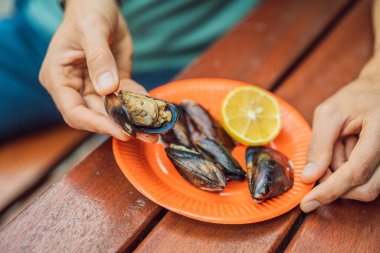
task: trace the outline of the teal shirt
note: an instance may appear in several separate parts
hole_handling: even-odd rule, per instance
[[[127,21],[132,37],[134,45],[134,60],[133,64],[135,73],[181,68],[194,58],[213,41],[224,33],[238,21],[257,4],[258,0],[144,0],[125,0],[122,6],[122,12]],[[63,14],[56,0],[29,0],[24,6],[24,11],[32,26],[44,36],[51,37],[61,22]]]

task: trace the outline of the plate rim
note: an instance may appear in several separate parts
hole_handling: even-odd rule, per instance
[[[287,211],[278,214],[274,216],[272,215],[264,215],[259,218],[255,217],[242,217],[241,219],[226,217],[224,219],[207,217],[187,212],[177,208],[173,207],[158,199],[154,196],[148,193],[143,187],[133,180],[130,180],[120,165],[124,163],[119,147],[122,142],[113,137],[112,144],[112,149],[117,165],[129,182],[144,196],[158,205],[171,211],[195,220],[217,224],[247,224],[260,222],[278,217],[289,212],[298,206],[303,196],[300,198],[296,196],[297,201],[286,207]],[[292,113],[298,114],[298,118],[303,121],[303,125],[306,126],[311,135],[311,128],[309,124],[301,114],[295,108],[282,98],[271,92],[259,86],[245,82],[230,79],[220,78],[190,78],[186,79],[176,80],[163,85],[154,89],[149,93],[157,93],[160,89],[163,86],[175,85],[179,83],[192,81],[197,82],[229,82],[232,84],[240,86],[254,86],[263,90],[276,98],[279,102],[279,104],[284,104],[290,109]],[[314,185],[314,184],[303,184],[308,187],[307,191],[310,191]],[[145,155],[144,158],[146,161]]]

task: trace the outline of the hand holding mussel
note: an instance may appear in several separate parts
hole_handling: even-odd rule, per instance
[[[136,132],[140,132],[152,134],[159,134],[167,132],[175,126],[178,118],[178,111],[176,106],[163,100],[158,99],[137,93],[126,91],[120,91],[118,95],[114,94],[107,95],[105,98],[105,109],[108,114],[116,123],[120,125],[125,133],[133,137],[136,137]]]

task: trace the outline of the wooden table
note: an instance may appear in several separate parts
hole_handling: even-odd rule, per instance
[[[142,196],[125,178],[114,161],[109,139],[75,168],[62,180],[48,189],[19,215],[0,230],[0,252],[107,252],[120,251],[155,252],[368,252],[380,252],[380,199],[370,203],[341,200],[321,208],[306,216],[297,208],[277,218],[264,222],[246,225],[218,225],[195,221],[165,210]],[[327,0],[266,0],[179,75],[177,79],[196,77],[218,77],[235,79],[259,85],[276,93],[294,106],[311,122],[313,111],[318,104],[355,78],[372,53],[371,1]]]

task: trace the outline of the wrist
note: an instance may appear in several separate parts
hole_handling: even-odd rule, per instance
[[[360,78],[368,78],[373,79],[380,80],[380,52],[376,52],[372,57],[364,66],[360,72],[359,77]]]

